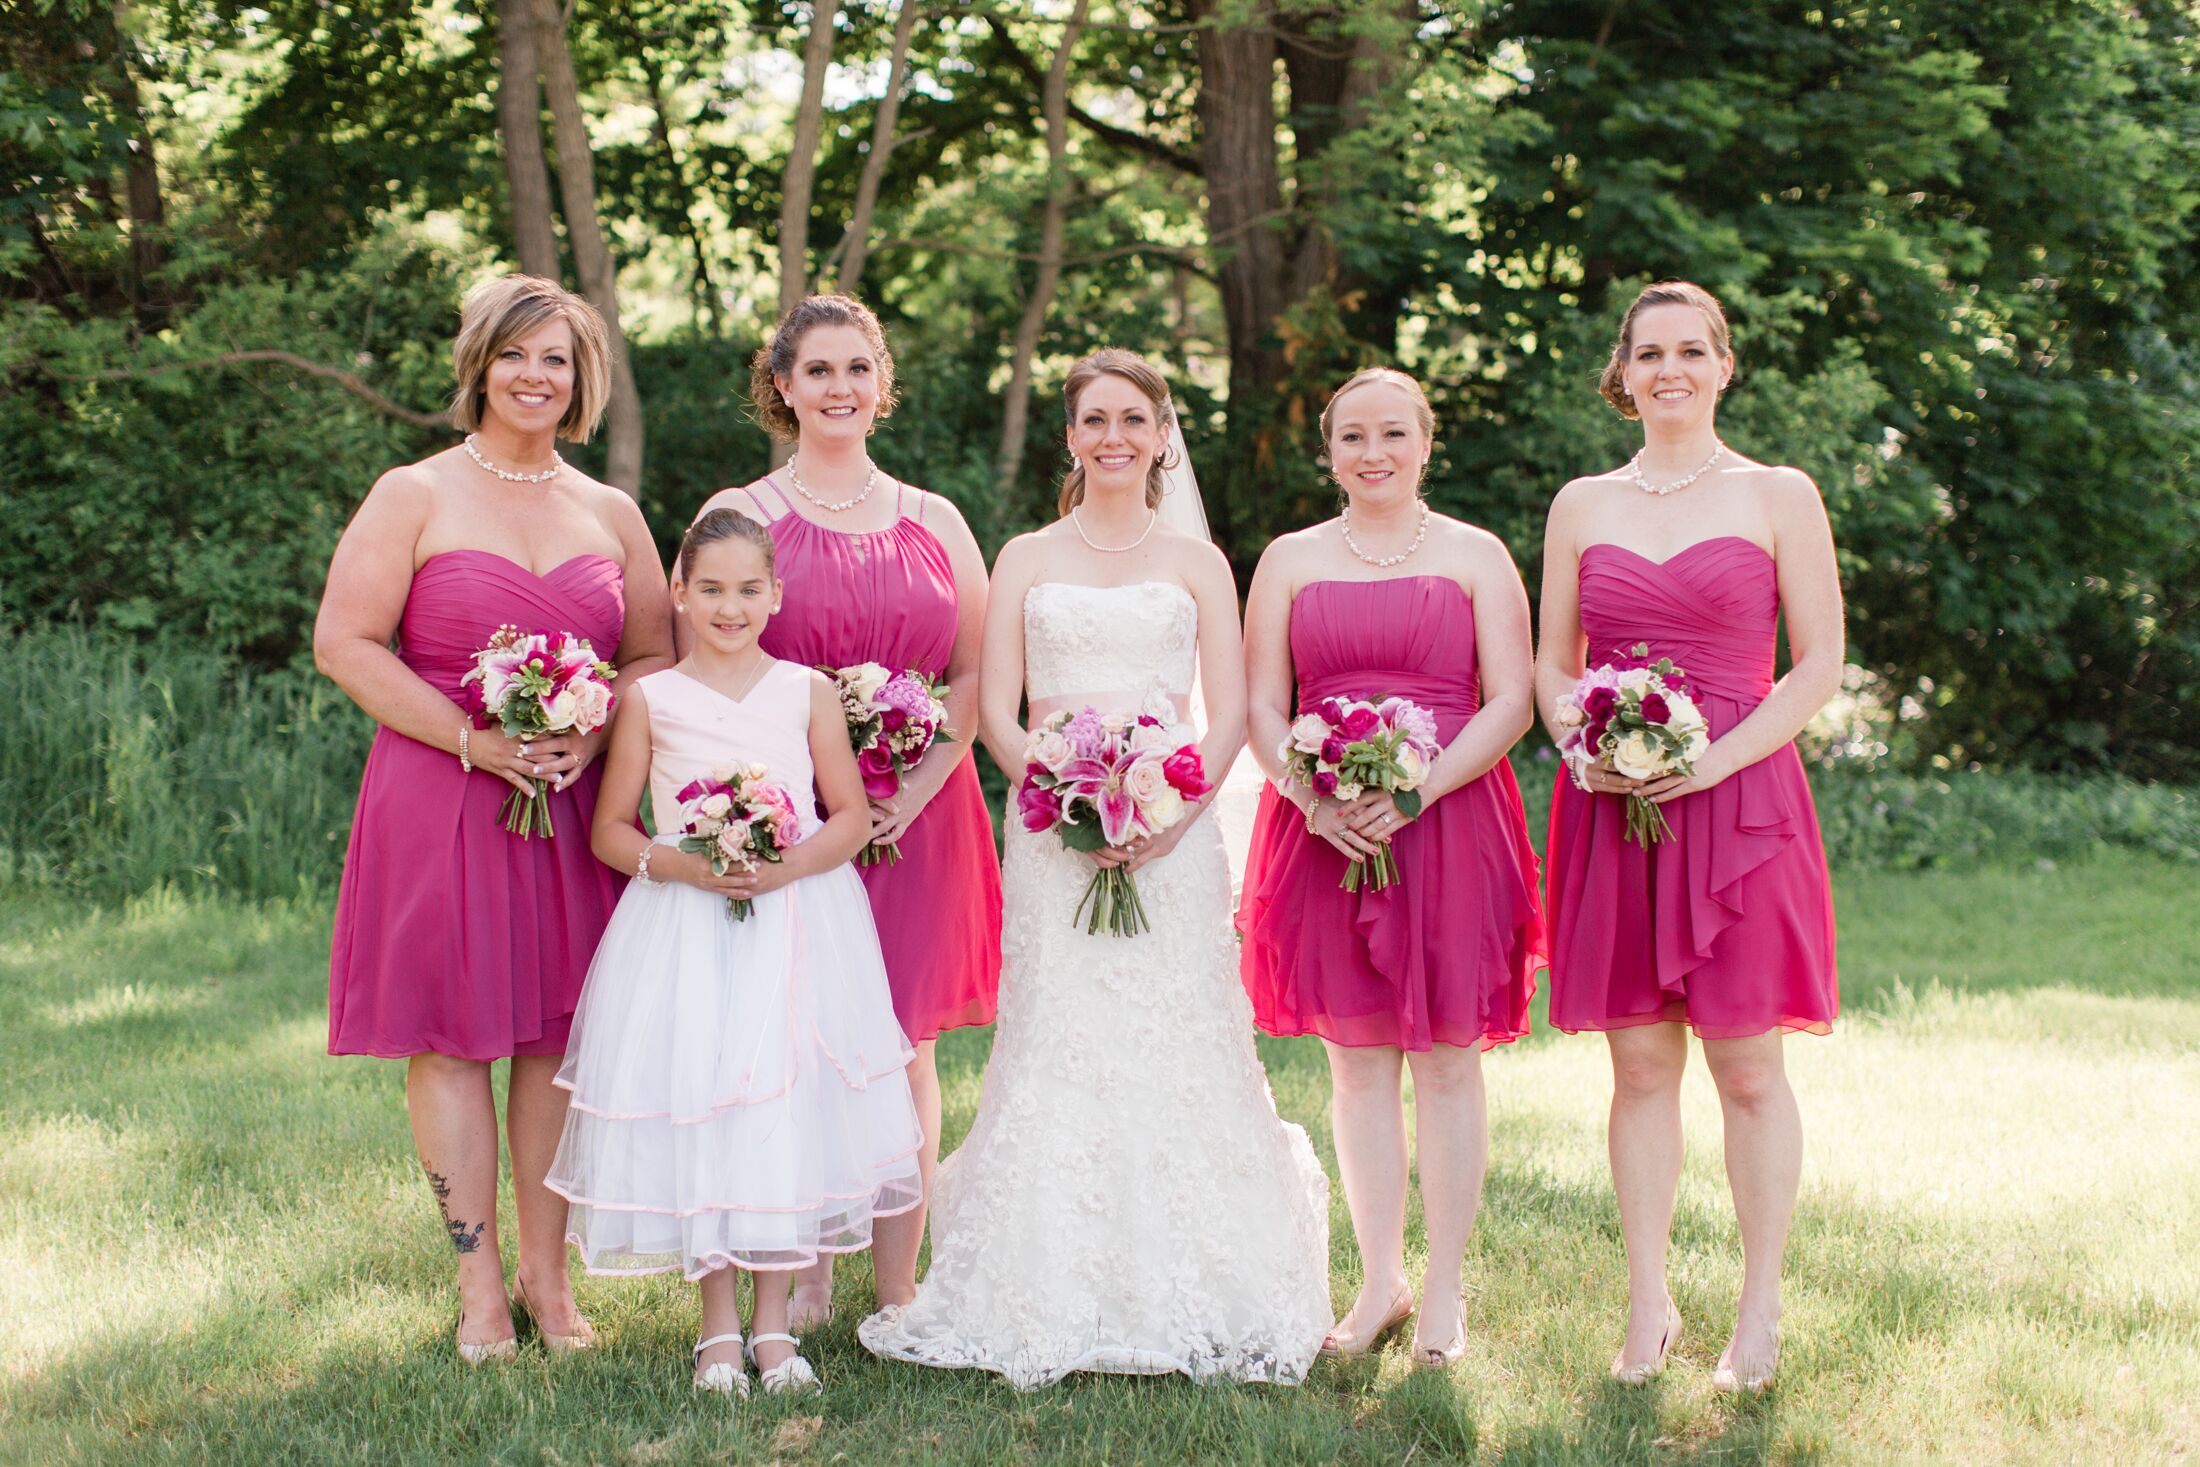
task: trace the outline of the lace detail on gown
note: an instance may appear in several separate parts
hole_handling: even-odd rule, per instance
[[[877,1354],[939,1366],[989,1369],[1028,1390],[1081,1370],[1298,1383],[1330,1325],[1327,1182],[1303,1130],[1278,1119],[1253,1042],[1252,1009],[1237,979],[1228,869],[1216,823],[1204,815],[1169,854],[1137,874],[1152,930],[1131,939],[1087,934],[1070,919],[1091,867],[1055,839],[1008,824],[1005,873],[1004,959],[998,1029],[977,1118],[963,1145],[940,1166],[932,1199],[932,1266],[913,1304],[864,1322],[861,1339]],[[1155,582],[1108,589],[1041,584],[1025,600],[1027,663],[1032,695],[1061,697],[1081,689],[1189,691],[1197,609],[1181,586]]]

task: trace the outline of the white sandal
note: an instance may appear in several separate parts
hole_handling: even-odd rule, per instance
[[[822,1385],[809,1362],[800,1353],[795,1353],[769,1369],[759,1366],[758,1379],[765,1393],[773,1395],[794,1392],[822,1393]],[[767,1332],[750,1335],[748,1342],[749,1359],[755,1363],[755,1346],[767,1342],[785,1342],[799,1349],[799,1338],[789,1333]]]
[[[700,1355],[705,1348],[731,1341],[739,1346],[744,1344],[742,1334],[737,1331],[715,1335],[698,1341],[691,1354],[696,1367],[691,1383],[695,1391],[726,1394],[744,1400],[750,1395],[750,1382],[742,1353],[737,1351],[734,1361],[720,1361],[705,1367],[701,1366]]]

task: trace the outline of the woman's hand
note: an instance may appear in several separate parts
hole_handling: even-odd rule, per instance
[[[1353,828],[1348,816],[1349,807],[1332,799],[1317,797],[1312,808],[1311,829],[1315,835],[1329,844],[1349,861],[1357,861],[1376,855],[1380,849],[1379,842]]]
[[[1370,789],[1340,808],[1342,821],[1355,834],[1366,840],[1379,841],[1386,844],[1414,818],[1398,807],[1391,791]]]
[[[750,900],[789,885],[796,878],[783,862],[760,861],[754,870],[729,872],[725,879],[725,895],[735,898]]]
[[[900,790],[893,797],[870,801],[869,807],[871,825],[870,844],[884,848],[894,847],[939,793],[945,780],[932,778],[931,759],[927,757],[905,777]]]
[[[1694,771],[1687,775],[1667,775],[1654,780],[1638,782],[1640,794],[1657,804],[1713,788],[1736,772],[1722,752],[1720,744],[1714,741],[1696,762]]]
[[[730,898],[745,895],[735,887],[741,872],[733,871],[723,876],[715,874],[708,856],[700,852],[684,851],[673,845],[658,843],[651,846],[651,879],[690,885],[719,896]]]
[[[1580,786],[1590,793],[1629,796],[1641,793],[1645,781],[1624,776],[1598,763],[1592,763],[1578,770]]]
[[[494,727],[469,733],[468,759],[476,768],[488,771],[525,793],[532,793],[532,779],[545,779],[553,790],[563,790],[600,753],[608,738],[608,726],[588,735],[571,734],[527,739],[512,738]]]

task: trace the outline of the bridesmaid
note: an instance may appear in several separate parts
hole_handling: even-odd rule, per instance
[[[895,798],[871,806],[871,839],[899,849],[900,860],[859,867],[877,924],[898,1019],[916,1051],[908,1073],[924,1128],[923,1176],[928,1196],[939,1144],[940,1110],[933,1044],[942,1030],[993,1022],[1001,954],[1001,883],[991,824],[971,758],[988,573],[976,541],[951,501],[883,474],[867,453],[867,438],[896,402],[893,360],[876,316],[852,297],[821,294],[788,310],[752,365],[751,394],[764,427],[797,450],[785,467],[746,487],[721,491],[702,510],[731,507],[768,523],[785,589],[784,606],[762,637],[767,653],[800,664],[843,666],[871,660],[894,670],[914,667],[947,680],[947,739],[938,740]],[[879,1306],[903,1305],[913,1298],[926,1209],[878,1221],[873,1252]],[[792,1331],[830,1319],[832,1263],[827,1256],[797,1278]]]
[[[457,385],[450,416],[464,443],[381,476],[344,533],[333,557],[314,635],[315,663],[380,724],[366,763],[337,903],[330,966],[330,1053],[408,1057],[406,1095],[416,1146],[458,1260],[458,1355],[469,1363],[515,1356],[510,1308],[530,1309],[549,1349],[583,1349],[594,1336],[575,1309],[566,1262],[566,1201],[542,1185],[565,1119],[566,1093],[553,1085],[584,975],[623,883],[591,855],[589,835],[605,732],[524,743],[470,724],[459,703],[460,677],[500,624],[577,633],[621,668],[617,689],[669,662],[670,635],[661,562],[636,501],[565,464],[554,441],[587,441],[608,398],[605,326],[591,305],[546,280],[514,274],[484,283],[467,297],[453,354]],[[497,1220],[498,1138],[489,1064],[511,1057],[506,1120],[518,1217],[519,1258],[511,1300],[505,1294]],[[523,840],[502,828],[501,801],[536,776],[549,780],[556,837]]]
[[[1429,1254],[1414,1345],[1415,1365],[1441,1369],[1464,1351],[1462,1260],[1484,1181],[1487,1129],[1480,1052],[1522,1036],[1544,946],[1535,861],[1507,751],[1532,722],[1532,655],[1526,593],[1505,544],[1486,531],[1432,511],[1419,492],[1433,445],[1433,415],[1420,385],[1404,373],[1379,367],[1356,374],[1331,399],[1320,420],[1330,465],[1346,501],[1340,516],[1275,540],[1263,555],[1249,596],[1246,629],[1251,747],[1272,782],[1262,791],[1239,913],[1242,976],[1260,1028],[1273,1035],[1320,1035],[1330,1061],[1337,1156],[1365,1269],[1359,1297],[1323,1344],[1325,1355],[1360,1356],[1415,1307],[1405,1274],[1404,1229],[1409,1164],[1399,1082],[1410,1055]],[[1422,812],[1410,817],[1380,790],[1343,804],[1283,781],[1281,750],[1294,714],[1329,696],[1376,698],[1397,694],[1433,712],[1445,750],[1421,787]],[[1342,891],[1347,862],[1389,844],[1403,881],[1385,890]]]
[[[1828,519],[1814,483],[1799,470],[1753,463],[1719,442],[1714,413],[1735,366],[1721,305],[1692,283],[1649,286],[1630,307],[1600,386],[1605,398],[1644,429],[1644,447],[1622,468],[1566,484],[1548,514],[1537,696],[1546,725],[1558,731],[1557,703],[1583,672],[1643,643],[1680,665],[1713,735],[1692,776],[1636,781],[1599,769],[1554,791],[1547,852],[1552,1024],[1567,1031],[1606,1030],[1615,1077],[1608,1141],[1630,1272],[1630,1319],[1612,1374],[1633,1385],[1656,1376],[1682,1331],[1666,1282],[1666,1256],[1682,1158],[1679,1094],[1690,1028],[1698,1034],[1721,1101],[1728,1175],[1744,1248],[1744,1273],[1735,1326],[1712,1377],[1715,1389],[1760,1391],[1771,1383],[1779,1355],[1780,1267],[1800,1176],[1801,1118],[1782,1065],[1787,1031],[1829,1032],[1837,1010],[1834,920],[1820,833],[1794,736],[1838,688],[1845,653],[1841,593]],[[1657,800],[1676,838],[1647,850],[1625,838],[1625,794]],[[1774,681],[1777,624],[1784,610],[1792,667]]]

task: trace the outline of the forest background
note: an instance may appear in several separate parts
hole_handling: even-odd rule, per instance
[[[1534,590],[1545,505],[1564,480],[1623,461],[1637,440],[1593,386],[1625,302],[1652,278],[1695,278],[1729,303],[1741,365],[1720,426],[1737,449],[1810,472],[1831,509],[1850,606],[1850,695],[1812,749],[1859,777],[1828,833],[1923,863],[2084,788],[2086,836],[2192,852],[2193,801],[2148,785],[2200,779],[2192,709],[2200,706],[2200,6],[2161,0],[1798,4],[1425,0],[815,0],[434,0],[0,0],[0,640],[26,689],[0,755],[0,877],[128,892],[177,875],[257,894],[325,880],[341,852],[366,724],[312,673],[306,647],[330,548],[376,475],[455,441],[441,418],[458,297],[483,274],[520,265],[584,289],[618,325],[621,359],[607,430],[574,460],[636,493],[667,548],[708,493],[764,471],[772,449],[745,404],[746,361],[781,305],[814,288],[854,290],[885,318],[906,399],[873,446],[884,468],[953,497],[988,548],[1048,518],[1063,462],[1057,387],[1069,361],[1103,343],[1145,351],[1171,373],[1217,535],[1244,576],[1270,536],[1330,512],[1313,420],[1328,390],[1361,364],[1395,362],[1427,384],[1440,424],[1430,499],[1504,536]],[[1921,809],[1992,777],[1987,828],[1953,832]]]

